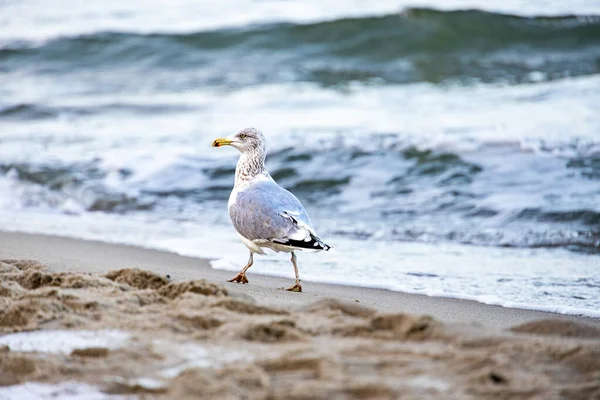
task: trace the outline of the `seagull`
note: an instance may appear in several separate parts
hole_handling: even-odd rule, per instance
[[[212,147],[231,146],[239,150],[241,154],[236,167],[235,176],[235,183],[228,202],[229,215],[236,230],[245,246],[251,251],[248,262],[235,277],[228,281],[246,284],[248,280],[245,273],[253,264],[253,253],[265,255],[264,248],[278,252],[291,253],[291,260],[296,275],[295,285],[285,290],[296,292],[302,291],[295,252],[297,250],[327,251],[331,248],[317,236],[306,211],[296,196],[276,183],[265,168],[266,148],[266,141],[262,132],[254,128],[246,128],[228,137],[215,139],[212,143]]]

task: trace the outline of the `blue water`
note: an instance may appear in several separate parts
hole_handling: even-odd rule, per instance
[[[275,179],[302,199],[320,236],[335,249],[327,253],[299,255],[302,279],[380,287],[395,290],[473,299],[489,303],[597,316],[600,309],[600,139],[600,6],[596,1],[546,2],[541,6],[524,1],[492,2],[475,1],[287,2],[238,0],[230,7],[180,0],[171,3],[127,2],[123,4],[11,1],[0,3],[0,229],[57,234],[147,246],[215,259],[214,267],[237,271],[248,255],[229,223],[226,209],[237,155],[233,149],[210,149],[213,139],[253,125],[267,134],[269,153],[266,165]],[[294,277],[284,255],[257,259],[253,272]]]

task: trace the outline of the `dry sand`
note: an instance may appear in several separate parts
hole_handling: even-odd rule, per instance
[[[98,390],[95,396],[131,396],[135,398],[229,398],[266,399],[292,398],[513,399],[600,399],[600,327],[597,321],[517,310],[509,310],[466,302],[435,299],[376,290],[304,283],[308,293],[287,293],[273,288],[286,284],[287,280],[249,275],[250,285],[219,284],[224,272],[210,270],[205,261],[128,247],[40,236],[1,233],[0,244],[0,398],[20,398],[19,388],[40,393],[42,386],[55,395],[81,393],[80,399],[92,397],[85,390]],[[405,300],[420,312],[416,314],[406,313]],[[474,309],[473,317],[481,323],[472,323],[467,310]],[[436,304],[445,307],[443,312],[433,312]]]

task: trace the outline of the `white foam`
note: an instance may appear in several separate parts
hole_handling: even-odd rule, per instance
[[[7,345],[11,351],[20,352],[36,352],[68,355],[74,350],[95,347],[114,349],[122,347],[131,335],[126,332],[117,330],[81,331],[55,330],[45,330],[41,331],[22,332],[4,335],[0,337],[0,345]]]
[[[151,131],[140,127],[140,116],[134,113],[117,117],[98,115],[87,116],[80,121],[66,123],[50,119],[23,121],[6,121],[0,155],[5,163],[31,163],[31,154],[36,154],[36,163],[88,163],[94,159],[101,159],[99,167],[110,173],[103,183],[110,187],[117,186],[126,193],[133,186],[150,189],[160,189],[162,183],[171,181],[174,177],[164,174],[168,167],[194,156],[194,164],[189,168],[201,168],[216,159],[235,155],[226,151],[215,152],[209,145],[215,136],[228,134],[244,126],[251,126],[261,120],[261,129],[277,141],[270,140],[272,151],[296,144],[301,140],[307,148],[361,145],[366,150],[376,150],[383,145],[415,145],[421,148],[469,152],[485,145],[511,144],[528,149],[537,149],[541,144],[550,149],[575,142],[586,143],[590,149],[600,145],[597,134],[596,110],[600,107],[599,99],[590,88],[600,87],[600,75],[514,86],[493,85],[444,87],[422,83],[408,85],[377,87],[356,86],[348,93],[323,89],[315,85],[294,83],[253,86],[214,94],[210,89],[178,94],[178,102],[203,105],[201,109],[175,116],[169,113],[143,117],[143,127],[152,127]],[[51,132],[56,145],[46,146],[38,140],[22,141],[33,131]],[[132,171],[128,188],[113,177],[120,168]],[[88,96],[87,101],[93,104],[114,100],[111,95]],[[375,134],[387,134],[398,131],[386,142],[368,140]],[[191,188],[204,182],[186,181],[187,176],[178,176],[183,188]],[[173,94],[151,96],[157,104],[170,102]],[[51,106],[62,107],[61,96],[48,101]],[[149,101],[142,95],[137,95],[131,101]],[[557,113],[553,110],[569,108],[569,113]],[[180,132],[165,139],[164,132]],[[81,123],[86,125],[85,135],[81,133]],[[47,90],[57,90],[52,84]]]
[[[595,258],[577,255],[565,250],[510,249],[493,247],[482,247],[448,243],[427,243],[383,241],[359,241],[337,237],[327,237],[328,242],[335,247],[332,251],[315,254],[300,253],[297,258],[303,280],[335,284],[341,284],[384,289],[414,294],[471,300],[490,305],[600,318],[599,303],[596,286],[579,284],[584,280],[594,276],[598,264]],[[250,272],[283,277],[293,279],[294,275],[288,256],[279,254],[256,259]],[[245,263],[246,252],[242,250],[211,262],[213,268],[237,272]],[[355,260],[361,260],[359,268],[352,268],[357,265]],[[574,298],[572,294],[576,294],[585,300]]]

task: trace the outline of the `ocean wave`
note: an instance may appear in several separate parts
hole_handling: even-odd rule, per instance
[[[521,17],[473,10],[459,11],[441,11],[412,8],[401,13],[375,17],[349,18],[308,24],[276,23],[182,34],[146,34],[107,32],[61,38],[38,44],[25,41],[9,42],[0,48],[0,58],[4,71],[27,70],[45,74],[69,74],[75,70],[127,69],[127,73],[167,69],[175,74],[179,70],[196,70],[190,85],[246,85],[271,82],[308,81],[327,86],[356,82],[375,84],[421,82],[439,83],[448,81],[521,83],[600,73],[600,41],[600,16]]]
[[[64,165],[30,164],[0,164],[0,179],[4,194],[0,199],[0,204],[7,204],[6,208],[42,210],[46,211],[55,210],[69,214],[73,213],[96,212],[124,213],[151,209],[153,205],[153,200],[140,195],[124,186],[119,188],[109,184],[109,178],[110,172],[101,169],[95,161],[90,163]],[[123,180],[131,171],[122,170],[116,172]]]
[[[370,148],[337,143],[335,148],[321,142],[310,148],[281,148],[268,155],[269,169],[280,184],[293,192],[310,208],[322,213],[320,220],[335,209],[336,219],[349,222],[340,227],[335,223],[327,228],[340,235],[367,239],[377,236],[390,240],[420,242],[440,241],[489,246],[535,248],[556,247],[589,254],[600,254],[600,211],[597,207],[598,192],[596,181],[572,173],[569,165],[575,162],[589,165],[587,158],[566,159],[541,157],[521,152],[518,147],[502,150],[490,149],[467,155],[398,145]],[[133,161],[128,168],[104,162],[101,158],[81,163],[0,163],[0,184],[3,188],[0,202],[21,208],[62,210],[67,213],[101,212],[122,214],[149,213],[169,218],[194,220],[198,209],[217,209],[227,202],[233,183],[233,159],[218,160],[186,155],[167,161],[154,171],[138,170]],[[533,171],[520,167],[535,160],[536,168],[546,170],[547,178],[543,180]]]
[[[114,102],[107,104],[102,104],[70,106],[45,105],[32,103],[0,104],[0,119],[13,120],[24,120],[53,119],[60,117],[71,116],[86,116],[110,113],[114,115],[128,114],[151,115],[190,111],[194,109],[193,107],[184,105],[162,104],[147,104]]]
[[[516,219],[549,222],[569,222],[567,223],[578,222],[586,226],[596,227],[600,227],[600,211],[590,210],[592,209],[568,210],[563,211],[545,210],[541,208],[525,208],[518,213],[515,217]]]
[[[357,229],[344,229],[332,230],[333,234],[357,240],[379,240],[384,239],[389,241],[431,243],[458,243],[466,245],[522,249],[565,249],[577,253],[589,255],[600,255],[600,231],[576,230],[565,228],[559,228],[536,231],[532,230],[517,232],[513,227],[507,226],[493,230],[488,228],[479,230],[476,226],[471,226],[467,229],[452,229],[446,230],[415,226],[402,229],[392,229],[388,231]],[[413,218],[418,214],[414,213]]]

